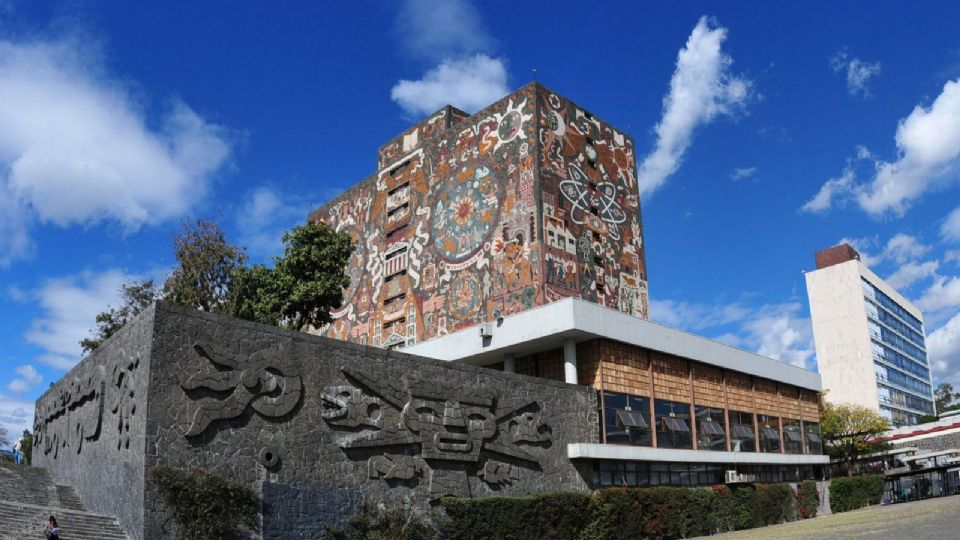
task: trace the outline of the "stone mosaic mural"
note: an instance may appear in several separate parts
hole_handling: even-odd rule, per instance
[[[648,299],[633,142],[629,137],[539,84],[532,83],[472,116],[447,106],[383,146],[378,155],[378,172],[310,215],[350,234],[357,246],[347,271],[352,281],[332,324],[319,330],[324,335],[380,347],[404,346],[572,295],[646,318]]]

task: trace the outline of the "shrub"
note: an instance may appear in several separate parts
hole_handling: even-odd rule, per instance
[[[759,527],[797,520],[797,503],[796,496],[792,488],[787,484],[757,484],[753,493],[754,517],[754,526]]]
[[[797,495],[798,509],[800,513],[800,518],[805,519],[816,517],[819,503],[819,495],[815,481],[804,481],[798,486]]]
[[[490,539],[508,540],[512,539],[525,540],[533,538],[552,539],[573,539],[587,524],[590,518],[588,510],[591,498],[589,494],[575,493],[552,493],[520,497],[485,497],[474,499],[444,498],[441,503],[449,518],[440,526],[444,536],[453,540]]]
[[[259,504],[259,497],[253,489],[243,483],[205,471],[181,469],[160,466],[151,469],[150,476],[159,491],[168,510],[178,524],[177,538],[184,540],[197,540],[213,538],[228,538],[237,534],[241,527],[255,530],[257,526],[257,511]]]
[[[845,477],[834,478],[831,482],[830,491],[830,498],[831,510],[838,513],[877,504],[882,499],[884,478],[878,474],[869,476]]]
[[[324,540],[434,540],[438,538],[437,532],[431,525],[428,519],[418,513],[406,502],[394,506],[374,505],[366,501],[361,504],[358,512],[350,521],[350,525],[347,530],[328,530],[324,536]]]

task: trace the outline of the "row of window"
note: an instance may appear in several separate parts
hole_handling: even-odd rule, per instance
[[[863,290],[868,299],[875,301],[881,306],[888,310],[919,332],[923,332],[922,323],[915,317],[908,312],[901,306],[884,293],[861,277]]]
[[[894,369],[885,366],[875,362],[875,373],[879,382],[889,382],[917,392],[926,396],[930,396],[932,390],[930,385],[919,381]]]
[[[868,314],[872,315],[878,320],[910,341],[914,344],[920,347],[924,347],[925,343],[923,335],[917,332],[884,309],[879,308],[868,302]]]
[[[750,452],[789,453],[821,454],[822,450],[818,424],[810,422],[801,424],[800,420],[782,419],[782,440],[781,439],[780,418],[773,416],[757,415],[755,427],[753,413],[728,410],[729,427],[722,409],[697,405],[693,407],[698,450],[726,451],[728,435],[731,451]],[[615,392],[603,392],[603,419],[607,443],[652,446],[655,432],[658,448],[692,449],[691,409],[688,403],[654,399],[654,419],[650,419],[650,398]]]
[[[878,383],[878,396],[881,403],[895,406],[906,407],[928,414],[933,414],[933,403],[928,399],[923,399],[893,388]]]
[[[927,365],[927,357],[925,351],[914,345],[894,332],[884,327],[879,327],[881,341],[897,348],[907,354],[907,356],[916,360],[924,365]]]
[[[915,413],[911,413],[904,411],[889,408],[881,405],[880,410],[880,415],[890,421],[893,426],[897,427],[909,425],[915,425],[919,423],[919,416]]]
[[[924,380],[930,380],[930,374],[928,369],[920,364],[916,361],[898,352],[891,348],[876,341],[872,342],[874,358],[880,360],[916,375]]]
[[[817,472],[813,466],[752,466],[717,464],[699,464],[652,462],[597,461],[594,465],[593,478],[593,486],[598,488],[619,486],[628,487],[642,487],[663,485],[680,486],[707,486],[725,483],[725,471],[734,470],[756,482],[770,483],[777,482],[798,482],[804,480],[817,479]]]

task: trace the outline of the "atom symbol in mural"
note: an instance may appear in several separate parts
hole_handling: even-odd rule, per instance
[[[572,203],[571,218],[577,224],[583,224],[583,215],[595,209],[599,218],[610,225],[608,229],[612,239],[619,239],[619,231],[617,224],[626,221],[626,215],[624,211],[616,201],[616,186],[608,182],[599,183],[596,187],[596,195],[586,184],[589,178],[575,165],[571,164],[567,167],[571,178],[560,182],[560,189],[566,199]]]

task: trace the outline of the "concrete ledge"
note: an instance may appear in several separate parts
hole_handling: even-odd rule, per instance
[[[829,456],[823,455],[795,454],[780,454],[745,452],[701,451],[679,449],[668,449],[606,444],[572,443],[567,445],[567,454],[570,459],[583,459],[696,463],[715,463],[771,465],[829,465]]]

